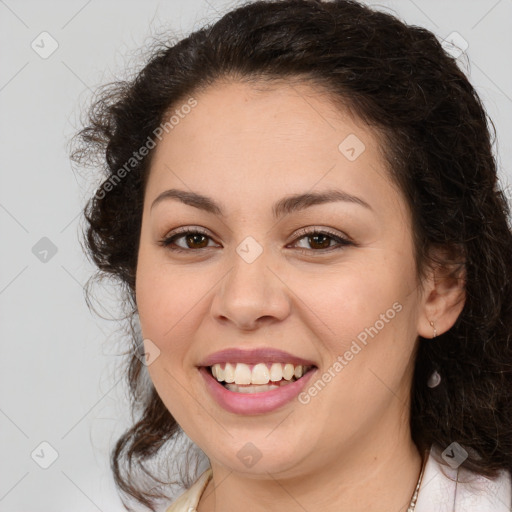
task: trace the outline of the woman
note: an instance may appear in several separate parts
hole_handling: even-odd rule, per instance
[[[111,458],[116,481],[123,494],[154,510],[170,482],[157,472],[179,458],[172,448],[184,432],[207,457],[208,467],[182,483],[187,489],[167,511],[294,510],[355,511],[503,511],[511,509],[512,236],[508,223],[509,207],[498,185],[486,114],[473,87],[432,33],[352,1],[281,0],[252,2],[174,45],[158,47],[134,81],[115,84],[97,100],[73,158],[104,155],[107,175],[86,208],[88,250],[100,271],[119,278],[132,314],[132,351],[127,375],[139,419],[118,441]]]

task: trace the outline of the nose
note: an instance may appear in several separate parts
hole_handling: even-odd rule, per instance
[[[241,330],[253,330],[263,325],[269,325],[274,322],[282,321],[290,314],[291,304],[290,297],[286,284],[280,279],[279,272],[273,269],[265,250],[257,259],[251,262],[244,260],[238,253],[234,252],[233,265],[216,290],[212,302],[211,311],[212,315],[216,320],[225,324],[230,323]]]

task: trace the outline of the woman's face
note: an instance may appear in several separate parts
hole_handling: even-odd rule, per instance
[[[250,84],[218,84],[196,96],[197,106],[181,110],[180,118],[156,146],[146,190],[136,280],[136,296],[142,331],[150,357],[148,369],[158,394],[188,436],[206,453],[212,463],[247,473],[292,475],[346,462],[353,454],[372,454],[409,436],[408,411],[414,349],[424,305],[415,274],[410,216],[401,193],[390,182],[376,136],[368,127],[333,106],[319,92],[306,85],[277,85],[267,91]],[[251,374],[254,364],[262,362],[277,380],[279,365],[301,358],[317,367],[294,384],[290,382],[272,391],[247,393],[228,390],[201,368],[209,356],[224,349],[279,349],[291,355],[280,357],[267,352],[247,360],[241,355],[221,356],[220,363],[253,362],[247,367],[238,364],[237,378],[267,378],[262,364]],[[174,194],[161,195],[172,189],[190,195],[182,201]],[[330,194],[330,200],[310,200],[316,195]],[[209,199],[191,200],[193,193]],[[169,246],[161,242],[176,235]],[[178,228],[200,234],[181,234]]]

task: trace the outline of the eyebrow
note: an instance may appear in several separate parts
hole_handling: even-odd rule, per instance
[[[373,209],[367,202],[360,198],[338,189],[332,189],[321,192],[311,192],[286,196],[275,203],[272,209],[273,214],[276,219],[292,212],[302,210],[314,205],[340,201],[347,202],[359,205],[373,211]],[[170,189],[161,193],[153,202],[150,209],[151,210],[159,203],[165,200],[174,199],[181,201],[183,203],[216,215],[221,217],[225,216],[221,206],[211,198],[194,192],[175,189]]]

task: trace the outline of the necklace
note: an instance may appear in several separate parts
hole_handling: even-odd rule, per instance
[[[427,455],[425,454],[422,462],[421,469],[418,481],[414,492],[409,505],[407,509],[407,512],[414,512],[419,492],[420,487],[422,480],[423,475],[425,466],[426,465]]]

